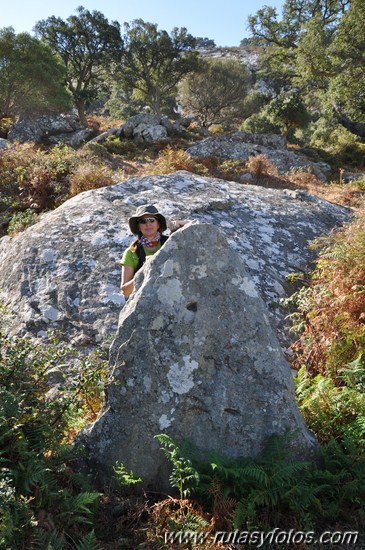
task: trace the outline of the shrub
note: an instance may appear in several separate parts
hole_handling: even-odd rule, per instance
[[[106,139],[104,144],[105,148],[111,153],[114,154],[131,159],[140,156],[142,151],[147,148],[145,147],[147,146],[136,143],[133,139],[122,139],[111,136]]]
[[[39,212],[45,209],[52,209],[68,191],[68,185],[67,176],[73,168],[75,162],[74,151],[66,145],[58,145],[46,151],[36,145],[22,144],[2,151],[0,169],[1,193],[3,203],[14,207],[20,210],[31,208],[35,211]]]
[[[328,444],[334,439],[345,446],[350,441],[357,446],[357,453],[365,451],[365,367],[359,360],[354,363],[350,364],[339,373],[339,379],[343,382],[341,386],[336,385],[332,379],[319,374],[312,378],[303,366],[295,380],[298,404],[309,427],[316,435],[321,444]]]
[[[243,122],[239,129],[239,130],[252,133],[263,134],[273,133],[274,134],[280,134],[281,132],[279,126],[271,121],[268,115],[263,111],[262,112],[253,114]]]
[[[0,522],[0,547],[21,550],[25,548],[67,548],[76,548],[78,543],[84,547],[97,549],[96,540],[90,525],[99,496],[91,487],[89,479],[74,472],[72,464],[76,457],[75,453],[65,440],[75,418],[84,415],[82,403],[83,385],[77,381],[68,388],[60,388],[55,397],[51,398],[51,375],[62,363],[64,369],[70,350],[55,343],[45,348],[25,338],[9,338],[0,333],[1,360],[0,365],[0,438],[1,442],[0,459],[0,506],[2,512]],[[92,384],[89,377],[89,389]],[[69,545],[73,539],[74,545]]]
[[[235,529],[252,531],[257,530],[267,531],[274,528],[302,530],[323,529],[323,524],[328,528],[328,521],[346,521],[349,513],[354,524],[361,525],[365,514],[364,502],[365,488],[365,454],[357,452],[350,439],[346,449],[334,440],[322,448],[322,458],[321,465],[302,461],[293,461],[288,458],[287,451],[292,435],[281,436],[273,435],[268,441],[262,453],[257,458],[228,458],[212,453],[209,460],[202,462],[196,458],[198,454],[195,448],[184,455],[175,441],[170,438],[162,442],[172,463],[172,485],[178,487],[181,495],[183,481],[185,490],[189,489],[196,500],[180,500],[188,511],[195,510],[194,518],[205,516],[196,504],[201,504],[205,512],[211,516],[210,522],[200,529],[213,534],[214,529],[229,531]],[[164,508],[160,502],[157,506],[159,511]],[[179,519],[186,519],[182,512]]]
[[[14,235],[20,232],[37,222],[38,216],[32,209],[28,209],[23,212],[16,213],[11,220],[8,227],[8,235]]]
[[[357,360],[364,361],[365,335],[365,218],[360,214],[352,222],[347,224],[340,230],[335,231],[329,236],[317,240],[315,244],[320,250],[316,268],[311,276],[311,283],[309,287],[303,287],[294,297],[298,310],[291,316],[294,322],[294,330],[301,331],[300,341],[296,345],[298,355],[297,365],[305,364],[307,369],[314,374],[321,373],[335,379],[338,373],[350,363]]]
[[[184,170],[195,173],[202,174],[206,174],[206,169],[201,163],[195,160],[187,153],[183,150],[179,149],[174,149],[169,145],[160,152],[158,159],[155,162],[155,167],[152,173],[157,174],[161,173],[166,174],[180,170]]]
[[[74,196],[82,192],[115,184],[116,182],[114,171],[106,166],[100,165],[89,164],[79,165],[70,176],[70,197]]]
[[[261,154],[260,155],[252,156],[247,160],[246,165],[247,170],[252,173],[256,177],[261,177],[271,175],[277,175],[277,169],[269,159],[265,155]]]
[[[3,118],[0,118],[0,137],[2,138],[6,138],[7,135],[9,130],[11,127],[14,121],[10,118],[5,118],[7,117]]]

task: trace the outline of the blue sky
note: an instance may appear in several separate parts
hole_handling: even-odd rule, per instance
[[[247,28],[247,18],[265,5],[276,8],[279,15],[285,0],[102,0],[35,0],[2,0],[0,14],[0,28],[12,26],[16,33],[25,32],[31,33],[35,22],[53,15],[65,19],[75,13],[76,8],[81,5],[90,11],[97,10],[103,13],[109,21],[116,20],[121,24],[140,18],[147,22],[156,23],[159,29],[170,32],[173,27],[186,27],[193,36],[206,37],[214,40],[217,46],[238,46],[242,38],[249,36]]]

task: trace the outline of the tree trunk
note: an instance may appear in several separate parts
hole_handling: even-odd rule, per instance
[[[78,111],[78,115],[81,123],[85,126],[85,129],[88,125],[88,124],[85,113],[85,103],[83,100],[79,100],[77,101],[76,102],[76,107]]]
[[[348,118],[342,113],[337,105],[333,104],[333,109],[336,115],[338,122],[350,132],[355,135],[359,136],[363,142],[365,139],[365,123],[353,121]]]

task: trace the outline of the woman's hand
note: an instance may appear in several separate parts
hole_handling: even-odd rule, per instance
[[[184,219],[182,220],[172,220],[169,225],[170,225],[171,234],[172,233],[174,232],[185,225],[189,220]]]

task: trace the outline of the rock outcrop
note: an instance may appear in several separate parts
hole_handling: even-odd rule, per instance
[[[172,136],[183,135],[184,131],[184,125],[186,121],[182,119],[178,121],[172,121],[166,116],[159,117],[150,113],[141,113],[131,117],[119,127],[113,128],[95,137],[91,141],[99,143],[103,143],[111,134],[120,139],[132,139],[138,143],[169,142]]]
[[[199,49],[199,55],[206,59],[229,60],[236,60],[248,67],[251,71],[255,71],[259,68],[260,64],[260,58],[261,56],[259,52],[245,48],[241,48],[239,47],[235,48],[215,47],[216,48],[203,49]]]
[[[114,369],[114,380],[108,388],[105,407],[97,421],[86,428],[79,437],[78,444],[83,446],[88,465],[96,472],[100,483],[109,483],[117,460],[143,479],[145,487],[152,490],[168,490],[170,470],[154,436],[165,432],[179,442],[191,440],[204,460],[212,450],[226,457],[256,457],[272,434],[296,433],[290,444],[292,458],[308,459],[315,458],[317,446],[315,439],[307,430],[295,402],[292,376],[269,321],[267,311],[257,289],[242,260],[229,245],[221,230],[213,225],[192,223],[177,231],[137,275],[135,293],[122,310],[118,331],[111,350],[110,362]]]
[[[49,328],[61,331],[67,341],[77,344],[84,342],[91,346],[115,334],[119,313],[125,302],[119,291],[120,269],[118,262],[123,252],[133,239],[126,221],[139,204],[154,203],[169,219],[187,218],[210,224],[221,229],[237,258],[241,258],[270,311],[270,320],[283,345],[287,345],[287,336],[284,331],[286,312],[279,307],[279,301],[293,291],[284,279],[289,273],[307,270],[316,253],[307,247],[315,237],[350,219],[351,210],[325,201],[304,192],[264,188],[198,176],[182,171],[173,174],[135,178],[116,185],[82,193],[69,200],[53,211],[40,216],[40,221],[15,237],[3,237],[0,241],[0,288],[4,302],[14,315],[13,333],[42,337]],[[205,252],[196,246],[192,254],[197,258]],[[213,263],[215,251],[211,251]],[[231,276],[228,268],[225,276]]]
[[[9,131],[7,139],[11,142],[16,142],[24,143],[30,141],[37,143],[54,144],[61,143],[65,143],[75,147],[91,138],[95,135],[93,130],[85,127],[79,120],[77,116],[72,114],[64,114],[59,116],[51,115],[45,115],[36,119],[26,119],[14,124]]]
[[[308,170],[323,181],[328,181],[331,171],[330,166],[323,162],[315,162],[302,153],[298,153],[287,148],[286,140],[283,136],[268,134],[253,134],[245,132],[238,132],[231,135],[225,135],[209,137],[194,144],[185,151],[195,158],[213,156],[230,159],[235,159],[246,161],[252,156],[265,155],[272,163],[276,168],[279,174],[284,174],[299,170],[304,171]]]
[[[6,149],[4,148],[12,147],[11,141],[10,143],[8,140],[1,138],[0,139],[0,149]]]

